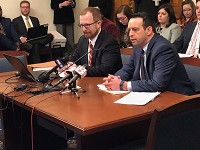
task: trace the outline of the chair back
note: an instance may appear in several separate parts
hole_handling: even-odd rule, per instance
[[[200,59],[196,58],[191,58],[192,57],[188,58],[181,58],[181,62],[182,61],[184,65],[189,78],[193,85],[196,93],[200,93]]]
[[[15,71],[15,69],[13,67],[7,60],[3,55],[4,54],[6,54],[18,57],[22,62],[23,64],[27,65],[27,60],[25,52],[21,51],[0,51],[0,73],[4,72]]]
[[[160,111],[159,110],[155,110],[153,114],[149,129],[148,135],[147,137],[146,150],[199,150],[200,148],[200,141],[199,143],[200,137],[200,97],[196,97],[182,102],[165,109]]]
[[[131,57],[132,53],[132,48],[124,48],[120,49],[120,50],[122,62],[123,65],[126,64],[130,57]]]

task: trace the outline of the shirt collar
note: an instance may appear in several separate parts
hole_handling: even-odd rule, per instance
[[[145,55],[147,53],[147,49],[149,44],[149,42],[143,47],[144,53]]]
[[[93,39],[89,39],[89,43],[91,40],[91,42],[93,46],[93,48],[99,35],[101,31],[101,28],[98,33]]]
[[[21,15],[24,21],[26,18],[26,16],[25,16],[21,14]],[[27,17],[30,19],[30,17],[28,15]]]

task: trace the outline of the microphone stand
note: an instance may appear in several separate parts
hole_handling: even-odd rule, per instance
[[[66,86],[67,87],[63,89],[60,94],[68,93],[69,91],[66,91],[64,90],[69,89],[72,94],[75,95],[79,100],[80,98],[80,97],[78,93],[79,92],[85,93],[86,91],[82,88],[78,89],[77,87],[76,80],[74,81],[70,84]]]

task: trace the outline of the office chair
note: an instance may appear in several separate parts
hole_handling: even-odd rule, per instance
[[[22,62],[23,63],[26,65],[27,65],[27,60],[25,52],[21,51],[0,51],[0,73],[4,72],[8,72],[16,70],[12,67],[12,66],[3,55],[4,54],[6,54],[18,57]]]
[[[200,141],[199,143],[200,135],[200,97],[196,97],[182,102],[165,109],[161,111],[157,110],[154,111],[149,130],[147,138],[146,148],[144,149],[149,150],[199,150],[200,148]]]
[[[127,63],[132,54],[132,48],[121,48],[120,50],[122,62],[123,65]]]
[[[112,150],[199,150],[200,148],[200,141],[199,143],[200,135],[200,97],[196,97],[182,102],[172,106],[163,110],[154,110],[149,129],[146,142],[145,143],[145,139],[143,140],[134,141],[127,144],[121,145],[111,149]]]
[[[194,87],[196,93],[200,93],[200,67],[186,64],[184,64],[184,66],[188,75],[188,76]]]
[[[199,79],[200,73],[200,59],[196,58],[188,57],[186,58],[181,58],[181,60],[184,65],[189,78],[193,84],[196,93],[200,93],[200,77]]]

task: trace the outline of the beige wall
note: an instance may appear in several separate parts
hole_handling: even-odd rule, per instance
[[[40,24],[48,23],[49,25],[49,30],[55,30],[55,27],[53,23],[53,11],[50,7],[50,0],[29,0],[29,1],[31,4],[31,15],[34,16],[38,17],[40,21]],[[0,0],[0,4],[3,10],[3,16],[8,17],[12,19],[20,15],[19,2],[20,4],[21,0]],[[75,10],[74,8],[75,20],[75,25],[74,23],[75,31],[75,42],[77,43],[78,40],[82,33],[78,26],[77,25],[79,21],[79,15],[80,11],[86,7],[87,7],[88,1],[89,0],[76,0],[77,4]]]

